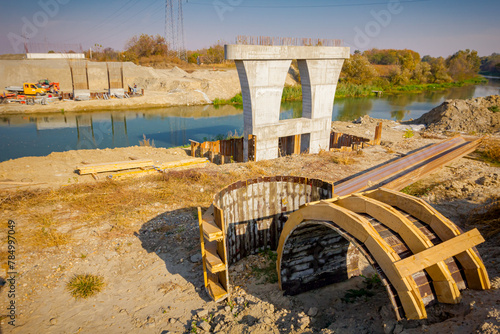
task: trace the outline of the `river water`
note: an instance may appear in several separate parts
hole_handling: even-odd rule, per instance
[[[70,113],[56,113],[41,115],[10,115],[0,117],[0,162],[26,156],[43,156],[51,153],[77,149],[111,148],[138,145],[144,136],[154,142],[156,147],[173,147],[189,144],[189,139],[200,141],[214,139],[217,135],[241,134],[243,129],[243,107],[206,105],[208,106],[188,106],[125,111],[117,111]],[[414,119],[442,103],[445,99],[465,99],[496,94],[500,94],[500,80],[491,78],[488,84],[472,86],[457,87],[445,90],[412,94],[403,94],[365,98],[347,98],[335,100],[332,119],[347,121],[366,115],[376,118],[400,120]],[[298,102],[282,103],[280,119],[298,118],[302,116],[302,103]]]

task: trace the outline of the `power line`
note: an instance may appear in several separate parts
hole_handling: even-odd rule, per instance
[[[184,35],[183,20],[182,0],[165,0],[165,39],[170,50],[177,52],[177,57],[181,59],[185,59]]]
[[[252,8],[273,8],[277,9],[298,8],[317,8],[340,7],[351,7],[362,6],[383,5],[387,5],[387,1],[383,2],[379,2],[359,3],[334,4],[322,5],[284,5],[280,6],[276,5],[236,5],[233,7]],[[206,6],[214,6],[214,3],[202,3],[198,2],[188,1],[187,4]],[[431,0],[407,0],[405,1],[399,1],[399,3],[427,2]]]

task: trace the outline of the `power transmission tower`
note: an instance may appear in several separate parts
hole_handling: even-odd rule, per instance
[[[184,45],[183,15],[182,8],[182,0],[165,0],[165,38],[170,50],[172,54],[183,60],[186,60],[186,53]]]

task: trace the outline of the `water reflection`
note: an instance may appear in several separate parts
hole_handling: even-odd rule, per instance
[[[290,119],[295,118],[301,118],[302,116],[303,106],[301,101],[286,101],[288,102],[283,102],[281,105],[280,120]]]
[[[395,119],[396,120],[400,121],[404,119],[404,117],[410,113],[410,110],[394,110],[396,111],[391,111],[391,118]]]
[[[341,121],[347,121],[356,119],[365,115],[369,114],[373,107],[373,98],[363,98],[353,99],[347,98],[345,99],[339,99],[338,106],[339,104],[339,110],[337,114],[335,119]]]
[[[231,105],[217,106],[207,105],[203,106],[189,106],[127,111],[53,114],[19,115],[0,116],[0,161],[26,156],[41,156],[55,152],[77,149],[111,148],[138,145],[144,134],[148,138],[154,140],[157,147],[170,147],[188,144],[190,139],[201,141],[231,132],[243,133],[243,112],[241,106],[235,107]],[[349,121],[365,115],[376,118],[402,120],[419,117],[447,99],[454,98],[470,98],[500,93],[500,80],[492,80],[486,85],[457,87],[445,90],[412,94],[386,95],[379,98],[348,98],[336,100],[333,109],[333,120]],[[283,103],[279,119],[302,118],[302,101]]]

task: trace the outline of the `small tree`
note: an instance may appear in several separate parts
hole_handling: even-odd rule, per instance
[[[449,72],[453,79],[458,80],[464,80],[472,78],[476,76],[480,69],[481,61],[477,54],[477,51],[473,50],[465,49],[467,50],[461,50],[457,52],[453,55],[447,58],[446,62]]]
[[[345,81],[355,84],[371,84],[373,80],[377,75],[377,73],[375,69],[364,55],[360,54],[354,54],[350,58],[345,60],[341,72],[343,76]]]

